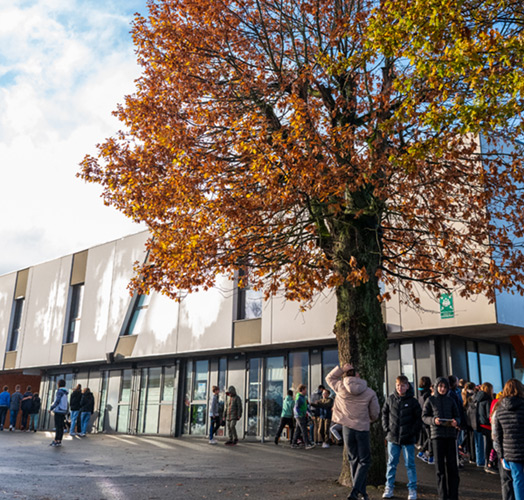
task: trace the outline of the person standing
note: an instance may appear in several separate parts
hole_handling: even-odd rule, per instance
[[[209,444],[213,445],[217,445],[217,441],[213,438],[220,425],[219,399],[219,386],[212,386],[212,398],[210,406],[210,413],[209,440]]]
[[[87,430],[90,419],[94,411],[94,403],[95,405],[94,397],[92,393],[87,386],[83,391],[80,403],[80,413],[81,431],[80,436],[85,437],[87,433]]]
[[[8,385],[4,385],[2,394],[0,392],[0,431],[3,431],[6,419],[6,416],[9,410],[10,406],[10,401],[11,397],[9,391]]]
[[[37,433],[38,426],[39,414],[41,406],[41,400],[38,393],[34,393],[32,399],[31,409],[29,415],[30,419],[29,421],[28,430],[32,430]]]
[[[493,400],[493,388],[492,384],[488,382],[484,382],[481,386],[480,390],[476,393],[479,432],[482,434],[484,447],[484,459],[485,465],[484,470],[489,473],[497,474],[498,472],[493,464],[489,460],[493,446],[491,434],[492,432],[490,420],[490,414],[491,404]]]
[[[396,472],[401,453],[403,454],[408,478],[408,500],[417,500],[417,478],[415,462],[415,444],[422,425],[421,415],[422,411],[419,403],[414,397],[414,391],[407,377],[403,375],[399,375],[396,380],[395,392],[390,395],[384,404],[382,410],[382,425],[386,435],[388,455],[386,478],[386,485],[383,498],[393,498]]]
[[[459,481],[457,451],[457,431],[460,424],[459,410],[454,400],[449,395],[449,382],[447,377],[439,377],[436,382],[436,389],[435,394],[429,397],[424,406],[422,416],[423,422],[430,427],[430,433],[432,440],[435,463],[438,494],[440,500],[458,500]]]
[[[294,425],[293,408],[294,406],[293,391],[288,389],[287,396],[284,398],[279,426],[274,441],[277,446],[282,433],[283,429],[286,425],[288,426],[290,435],[288,437],[291,444],[293,441],[294,429]]]
[[[419,436],[419,447],[420,451],[417,455],[418,458],[432,466],[434,464],[434,460],[429,426],[422,424]],[[418,390],[418,395],[417,397],[420,407],[423,408],[426,401],[432,394],[432,386],[431,379],[427,376],[422,376],[419,381]]]
[[[23,394],[23,398],[21,402],[22,417],[21,424],[21,430],[25,431],[29,430],[28,423],[29,417],[30,411],[31,413],[33,395],[31,386],[27,386],[26,392]]]
[[[494,438],[495,448],[504,468],[505,463],[510,470],[513,483],[513,488],[515,500],[524,500],[524,387],[520,381],[516,379],[510,379],[505,384],[500,402],[497,406],[494,424]]]
[[[15,392],[11,395],[10,408],[10,425],[9,430],[11,431],[15,430],[16,426],[17,419],[23,397],[20,391],[20,385],[15,385]]]
[[[58,388],[55,399],[49,411],[54,412],[55,428],[55,438],[49,446],[57,447],[61,446],[64,430],[65,418],[68,411],[68,392],[65,388],[65,380],[61,378],[58,382]]]
[[[320,436],[323,441],[322,448],[330,448],[330,431],[332,416],[332,410],[334,402],[330,395],[330,391],[326,389],[323,389],[322,399],[319,400],[315,405],[320,408]]]
[[[323,385],[319,385],[317,390],[311,394],[311,397],[309,402],[311,407],[310,414],[313,424],[311,431],[311,441],[319,446],[322,442],[321,437],[321,425],[320,416],[321,412],[320,407],[317,407],[316,404],[322,397],[323,392],[325,388]]]
[[[333,409],[333,421],[342,425],[343,438],[349,461],[353,484],[348,500],[357,500],[361,494],[365,500],[369,498],[366,492],[367,477],[371,462],[370,437],[370,423],[379,418],[380,408],[376,394],[359,375],[351,364],[347,363],[343,367],[337,366],[326,376],[326,382],[336,394]]]
[[[296,424],[296,430],[294,434],[291,447],[298,448],[297,441],[300,436],[304,442],[306,451],[307,450],[314,448],[315,444],[310,441],[307,420],[307,410],[308,406],[307,397],[307,386],[300,384],[297,389],[297,393],[293,410]]]
[[[70,395],[70,415],[71,417],[70,432],[71,437],[76,435],[77,420],[79,419],[80,411],[80,404],[82,396],[82,389],[81,384],[77,384],[77,385]]]
[[[230,386],[225,396],[229,398],[226,407],[225,419],[227,423],[228,433],[229,438],[224,445],[236,445],[238,441],[238,437],[236,427],[237,421],[242,417],[242,404],[241,399],[238,395],[234,386]]]

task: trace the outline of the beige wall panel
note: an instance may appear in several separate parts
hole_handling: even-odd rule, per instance
[[[418,286],[416,289],[421,301],[421,307],[419,310],[402,305],[398,305],[398,295],[393,298],[400,310],[402,332],[441,328],[446,328],[496,323],[496,314],[495,305],[489,303],[486,297],[479,295],[467,300],[459,296],[459,293],[453,293],[454,313],[454,318],[441,319],[440,314],[440,309],[439,298],[425,291],[422,287]]]
[[[180,303],[180,311],[178,335],[177,352],[184,352],[231,347],[233,312],[233,283],[223,276],[219,276],[213,289],[203,292],[198,292],[187,295]]]
[[[336,313],[336,298],[333,292],[326,292],[316,296],[313,307],[303,312],[300,311],[300,304],[296,302],[287,302],[282,298],[273,298],[272,311],[273,311],[272,320],[273,325],[271,338],[268,343],[273,344],[305,340],[326,339],[334,339],[333,329]],[[264,339],[266,344],[268,339]]]
[[[17,273],[11,273],[0,277],[0,348],[2,353],[5,352],[9,331],[10,321],[13,304],[13,298],[15,287]]]
[[[144,312],[144,319],[141,330],[138,334],[137,340],[133,352],[133,357],[159,354],[176,353],[177,333],[179,309],[179,303],[160,294],[156,293],[152,293],[150,299],[149,305]]]
[[[131,299],[129,291],[127,287],[133,275],[133,266],[136,261],[143,262],[145,258],[145,250],[144,246],[148,235],[146,231],[89,249],[87,261],[85,286],[78,345],[77,361],[105,360],[107,352],[112,352],[116,345]]]
[[[17,367],[41,366],[59,364],[61,356],[66,314],[67,299],[72,261],[71,255],[30,268],[27,290],[18,347]]]

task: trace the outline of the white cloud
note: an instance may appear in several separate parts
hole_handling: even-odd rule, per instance
[[[146,13],[145,0],[130,2],[40,0],[20,2],[15,5],[0,5],[0,214],[0,234],[2,241],[0,248],[0,274],[83,249],[142,229],[111,208],[105,207],[100,198],[101,188],[87,184],[75,177],[84,154],[95,153],[95,145],[114,133],[120,125],[111,113],[126,94],[133,92],[135,79],[139,74],[129,30],[134,11]]]

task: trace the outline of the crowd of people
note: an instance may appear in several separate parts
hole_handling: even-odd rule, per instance
[[[22,415],[20,427],[21,431],[32,431],[36,432],[38,428],[38,421],[41,403],[38,393],[33,393],[31,386],[27,386],[26,391],[22,394],[20,385],[15,385],[15,391],[11,394],[6,384],[0,394],[0,431],[3,431],[6,424],[6,420],[9,416],[9,431],[14,431],[16,427],[19,414]]]
[[[416,458],[435,467],[437,492],[440,500],[459,500],[459,471],[470,462],[490,474],[500,474],[502,500],[524,500],[524,385],[515,378],[507,381],[502,391],[494,395],[492,384],[488,382],[478,385],[452,376],[437,378],[434,385],[428,376],[421,377],[417,392],[404,374],[397,377],[394,392],[388,396],[381,410],[376,394],[359,375],[352,365],[346,364],[331,371],[325,379],[330,390],[321,385],[308,399],[306,385],[300,385],[295,395],[289,390],[283,402],[281,420],[273,442],[278,445],[284,428],[288,427],[288,435],[292,448],[303,446],[308,450],[318,445],[326,448],[335,443],[345,445],[352,476],[352,488],[348,500],[367,499],[366,487],[368,471],[371,465],[370,438],[370,424],[381,416],[381,421],[387,443],[387,469],[383,498],[393,498],[396,472],[402,455],[407,472],[408,500],[417,500],[417,481]]]

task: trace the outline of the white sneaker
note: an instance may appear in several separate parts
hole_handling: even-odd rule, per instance
[[[327,443],[323,443],[322,446],[322,448],[330,448],[330,445]]]
[[[316,445],[313,443],[310,444],[306,446],[305,447],[306,451],[307,450],[313,449]]]
[[[417,500],[417,491],[412,489],[408,491],[408,500]]]
[[[389,498],[393,498],[394,494],[394,490],[388,486],[386,486],[385,489],[384,494],[383,492],[382,498],[389,499]]]
[[[209,439],[209,444],[213,445],[217,445],[218,444],[216,440],[212,439],[210,441]]]

